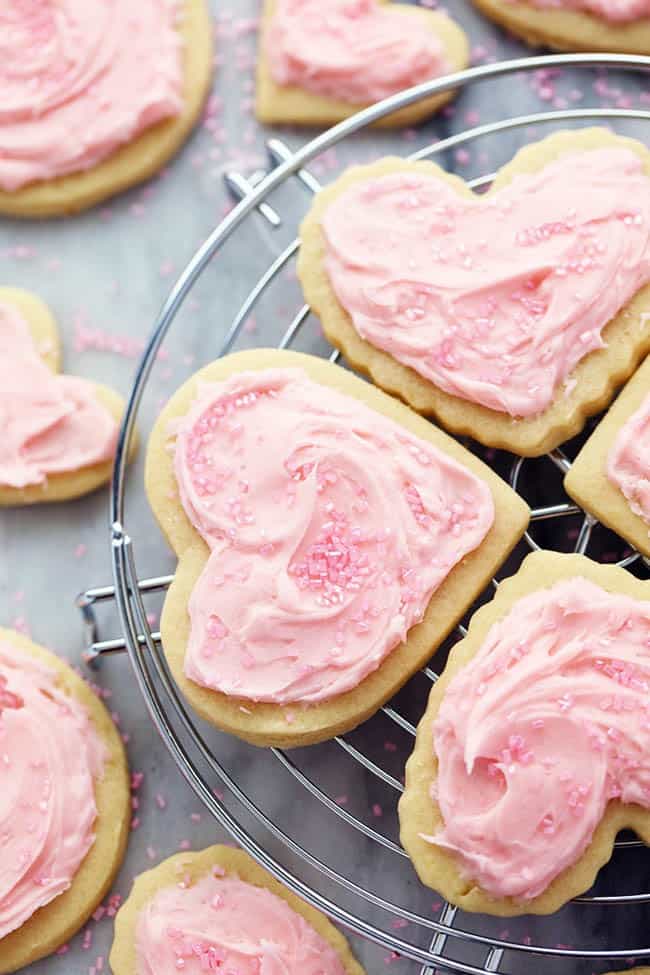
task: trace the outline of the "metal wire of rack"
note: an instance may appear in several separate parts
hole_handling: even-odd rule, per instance
[[[295,177],[309,193],[319,192],[319,182],[305,166],[322,152],[394,110],[440,92],[519,72],[572,65],[584,69],[610,67],[650,73],[650,58],[628,56],[552,55],[477,67],[397,95],[336,126],[294,153],[276,138],[267,143],[272,169],[249,177],[232,171],[224,177],[238,204],[201,247],[178,280],[162,310],[138,368],[121,431],[112,486],[110,524],[114,585],[88,589],[77,598],[86,636],[86,662],[93,663],[112,653],[128,652],[137,681],[154,724],[185,779],[212,814],[248,852],[292,890],[356,934],[370,939],[394,954],[421,963],[421,975],[432,975],[435,969],[477,975],[515,970],[502,965],[563,959],[571,964],[593,960],[650,957],[650,946],[591,943],[573,947],[500,931],[497,919],[475,919],[444,903],[437,904],[435,918],[405,898],[402,904],[383,895],[385,871],[409,866],[398,840],[344,805],[318,779],[317,750],[331,746],[313,746],[304,757],[273,748],[267,754],[324,820],[320,828],[368,845],[380,869],[363,885],[337,865],[318,856],[286,826],[281,826],[220,754],[220,737],[213,740],[188,710],[168,671],[158,632],[151,632],[143,597],[165,591],[174,577],[169,575],[140,579],[135,562],[135,542],[127,528],[125,485],[126,460],[138,410],[158,350],[195,281],[232,234],[255,211],[274,229],[283,225],[283,217],[268,200],[273,191]],[[554,125],[565,122],[634,120],[650,123],[650,111],[594,108],[541,112],[481,125],[422,148],[411,157],[425,159],[478,138],[533,125]],[[571,540],[573,551],[587,553],[599,522],[568,499],[532,506],[531,529],[526,533],[523,551],[540,548],[533,531],[579,518]],[[395,765],[370,756],[353,734],[335,739],[334,746],[360,779],[382,789],[393,808],[403,788]],[[300,245],[297,239],[287,245],[255,283],[230,326],[219,354],[231,351],[247,319],[278,274],[295,259]],[[415,722],[403,712],[404,692],[363,727],[367,738],[378,721],[402,736],[403,749],[395,749],[403,766],[415,733]],[[630,893],[588,894],[573,901],[579,911],[650,904],[649,890]],[[556,450],[532,462],[517,457],[511,464],[510,483],[526,496],[525,474],[535,465],[549,465],[563,476],[572,464],[565,452]],[[124,636],[100,641],[96,607],[107,600],[116,602]],[[310,308],[302,305],[291,320],[278,346],[289,349],[310,320]],[[650,565],[637,551],[619,551],[609,559],[647,575]],[[438,677],[430,665],[409,683],[423,679],[425,692]],[[635,839],[618,839],[616,857],[641,844]],[[490,184],[494,174],[485,174],[469,183],[478,190]],[[224,801],[214,782],[226,788],[230,801]],[[329,353],[330,361],[344,364],[335,350]],[[460,624],[455,638],[462,638],[467,630]]]

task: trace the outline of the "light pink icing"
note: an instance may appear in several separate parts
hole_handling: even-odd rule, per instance
[[[354,184],[331,204],[321,220],[326,242],[326,270],[336,294],[359,334],[446,392],[515,417],[530,417],[545,411],[578,362],[603,344],[601,330],[650,278],[650,180],[639,157],[630,150],[616,147],[576,153],[550,163],[536,173],[519,175],[503,189],[485,199],[462,197],[448,182],[433,174],[401,172]]]
[[[23,924],[39,909],[67,890],[94,841],[94,826],[97,814],[94,792],[95,780],[101,775],[107,752],[82,705],[57,686],[54,671],[5,642],[0,642],[0,686],[15,699],[9,704],[0,700],[0,909],[0,940]]]
[[[650,395],[648,395],[640,407],[621,428],[607,457],[607,477],[623,494],[628,501],[632,511],[650,524]]]
[[[0,5],[0,188],[12,192],[31,182],[50,179],[92,167],[153,124],[180,112],[182,105],[182,68],[179,35],[175,27],[177,0],[11,0]]]
[[[117,434],[117,424],[110,412],[97,398],[94,385],[85,379],[53,374],[39,355],[28,325],[21,312],[12,304],[0,301],[0,346],[3,350],[0,359],[0,484],[17,488],[44,483],[49,475],[71,471],[111,459],[114,453]]]
[[[444,827],[428,840],[455,853],[465,874],[492,896],[526,899],[540,895],[563,870],[576,862],[588,845],[610,799],[650,807],[650,605],[621,594],[612,594],[580,576],[520,599],[503,620],[493,625],[475,657],[455,676],[445,692],[434,726],[434,745],[440,768],[432,790],[442,812]]]
[[[190,886],[183,880],[176,886],[159,890],[144,908],[138,918],[136,934],[137,968],[135,975],[178,975],[179,969],[186,975],[202,975],[206,972],[222,972],[226,975],[344,975],[345,969],[336,951],[297,913],[283,900],[271,892],[230,876],[226,877],[207,875]]]
[[[592,14],[614,24],[626,23],[646,18],[650,15],[650,0],[527,0],[532,6],[552,10],[572,9]]]
[[[387,7],[373,0],[277,0],[274,14],[269,26],[266,42],[266,50],[272,78],[280,86],[295,86],[314,93],[361,105],[372,103],[404,89],[446,73],[448,68],[441,40],[416,16],[408,16],[391,5]]]
[[[494,519],[493,501],[487,485],[459,463],[355,399],[312,381],[300,370],[267,370],[242,374],[203,389],[178,429],[174,467],[184,510],[213,552],[188,601],[191,626],[184,672],[193,681],[230,695],[277,703],[323,701],[359,685],[422,618],[430,598],[456,564],[482,542]]]

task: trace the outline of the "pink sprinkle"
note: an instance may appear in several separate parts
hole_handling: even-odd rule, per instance
[[[122,901],[121,895],[117,894],[114,894],[109,897],[108,904],[106,910],[107,916],[113,918],[116,914],[118,910],[121,905]]]
[[[374,817],[379,818],[383,816],[383,811],[381,805],[375,802],[372,807],[372,812]]]
[[[24,616],[20,615],[15,617],[12,623],[13,628],[19,632],[29,636],[29,627],[27,622]]]
[[[86,554],[87,548],[85,544],[79,543],[74,550],[74,554],[76,558],[81,558]]]
[[[163,797],[161,793],[156,793],[155,798],[156,803],[160,810],[164,810],[167,805],[167,800]]]

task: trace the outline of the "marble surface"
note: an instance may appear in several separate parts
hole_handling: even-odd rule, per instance
[[[249,172],[265,165],[264,138],[268,136],[252,117],[255,23],[260,0],[214,0],[216,48],[213,112],[159,179],[81,217],[35,224],[0,220],[0,282],[32,289],[49,303],[59,321],[64,342],[66,370],[106,381],[126,393],[132,381],[139,351],[178,272],[231,205],[221,177],[229,167]],[[63,506],[0,513],[0,617],[79,665],[84,641],[74,596],[85,587],[110,583],[107,490]],[[368,885],[377,895],[436,919],[440,909],[438,898],[420,888],[405,861],[366,839],[308,797],[278,760],[214,735],[207,735],[216,755],[273,822],[360,885]],[[133,876],[183,847],[198,848],[227,838],[181,778],[154,729],[125,657],[107,659],[93,678],[107,691],[127,741],[131,768],[145,775],[135,794],[134,828],[127,859],[115,885],[115,894],[127,895]],[[275,231],[257,215],[209,266],[179,317],[157,363],[144,402],[139,424],[144,435],[164,399],[198,366],[213,357],[241,301],[261,271],[295,233],[295,222],[309,201],[303,190],[294,187],[273,199],[284,225]],[[314,170],[326,181],[345,160],[373,158],[390,150],[403,153],[476,123],[556,106],[649,107],[648,82],[611,73],[534,73],[469,88],[444,116],[408,134],[361,135],[319,161]],[[575,906],[551,920],[505,923],[465,918],[468,929],[504,939],[530,937],[545,945],[607,945],[620,937],[627,948],[648,942],[642,910]],[[347,811],[395,841],[395,793],[359,768],[339,747],[328,745],[293,760]],[[142,577],[172,570],[173,563],[152,520],[141,490],[142,454],[128,478],[126,523],[134,538],[137,565]],[[91,975],[106,970],[113,925],[107,916],[76,936],[66,953],[32,966],[30,975]],[[292,269],[282,274],[245,328],[240,345],[275,344],[301,303]],[[398,779],[410,740],[399,728],[382,717],[348,739]],[[450,0],[448,8],[470,32],[477,62],[522,55],[526,50],[478,16],[465,0]],[[442,161],[468,177],[492,170],[534,133],[523,128],[514,139],[504,135],[445,155]],[[307,882],[317,880],[269,833],[253,823],[231,792],[213,780],[227,808],[285,865],[296,868]],[[631,851],[605,876],[603,889],[648,890],[649,857]],[[415,975],[420,966],[358,939],[354,945],[370,974],[386,970]],[[424,945],[429,937],[368,904],[363,917],[394,935]],[[625,963],[541,961],[546,972],[600,972]],[[399,700],[400,711],[416,722],[426,688],[414,685]],[[118,636],[117,616],[110,606],[100,610],[101,637]],[[297,347],[325,351],[314,323],[308,323]],[[449,945],[450,957],[476,964],[485,963],[486,948],[460,952]],[[324,880],[320,892],[353,909],[358,903]],[[509,953],[502,961],[502,971],[521,972],[532,963]],[[293,147],[308,136],[287,130],[279,134]],[[643,135],[643,128],[631,125],[624,130]],[[161,604],[153,598],[149,607],[154,615]]]

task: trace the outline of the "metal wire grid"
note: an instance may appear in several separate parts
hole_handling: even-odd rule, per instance
[[[135,564],[133,542],[126,529],[124,513],[126,458],[138,408],[158,350],[185,297],[204,268],[240,224],[256,209],[275,228],[284,222],[267,200],[272,191],[294,175],[311,194],[319,191],[319,182],[304,166],[323,151],[391,111],[440,92],[511,73],[555,66],[612,67],[650,72],[650,59],[627,56],[556,55],[481,66],[395,96],[328,131],[294,154],[280,140],[270,139],[267,145],[273,168],[269,174],[226,173],[226,183],[240,202],[203,245],[179,279],[163,309],[138,369],[119,440],[111,497],[111,536],[115,585],[86,590],[78,599],[87,638],[86,660],[91,662],[111,653],[127,651],[154,724],[185,778],[213,815],[245,849],[291,889],[353,931],[402,956],[422,963],[421,975],[430,975],[434,966],[471,975],[500,972],[505,951],[539,957],[559,956],[570,959],[650,957],[650,947],[601,949],[554,947],[486,935],[456,925],[458,910],[444,903],[436,920],[388,900],[337,871],[284,831],[247,793],[213,753],[180,696],[168,670],[157,632],[150,631],[142,596],[167,589],[173,576],[140,579]],[[203,763],[225,786],[244,812],[309,868],[313,868],[336,889],[413,926],[416,932],[431,931],[431,943],[426,949],[378,923],[372,923],[323,894],[277,860],[215,794],[198,764]],[[650,120],[650,112],[625,109],[589,109],[542,112],[482,125],[428,146],[410,158],[428,158],[473,139],[530,125],[574,121]],[[329,828],[348,827],[403,861],[405,853],[397,843],[340,805],[283,750],[271,749],[272,756],[297,782],[333,816]],[[297,255],[300,241],[294,239],[270,265],[244,301],[225,338],[220,354],[229,353],[249,315],[274,279]],[[584,515],[573,547],[576,552],[586,553],[597,521],[572,502],[565,500],[532,510],[531,524]],[[335,744],[388,789],[395,799],[403,791],[401,781],[341,736]],[[106,600],[116,601],[125,636],[99,642],[95,606]],[[627,905],[650,903],[650,892],[582,897],[576,900],[582,904]],[[480,964],[469,964],[450,958],[446,948],[455,939],[484,948]],[[299,308],[278,345],[289,349],[311,316],[309,306]],[[416,727],[391,704],[382,709],[384,717],[412,738]],[[564,474],[572,464],[562,451],[557,449],[536,463],[551,463]],[[524,459],[518,458],[512,465],[510,481],[519,490]],[[649,563],[634,551],[617,561],[620,566]],[[489,185],[494,174],[483,175],[469,184],[477,189]],[[638,840],[618,840],[617,848],[641,846]],[[430,666],[421,671],[431,684],[438,676]],[[530,532],[525,537],[529,549],[540,548]],[[333,363],[340,359],[336,349],[328,357]],[[462,625],[458,627],[459,638],[467,633]]]

